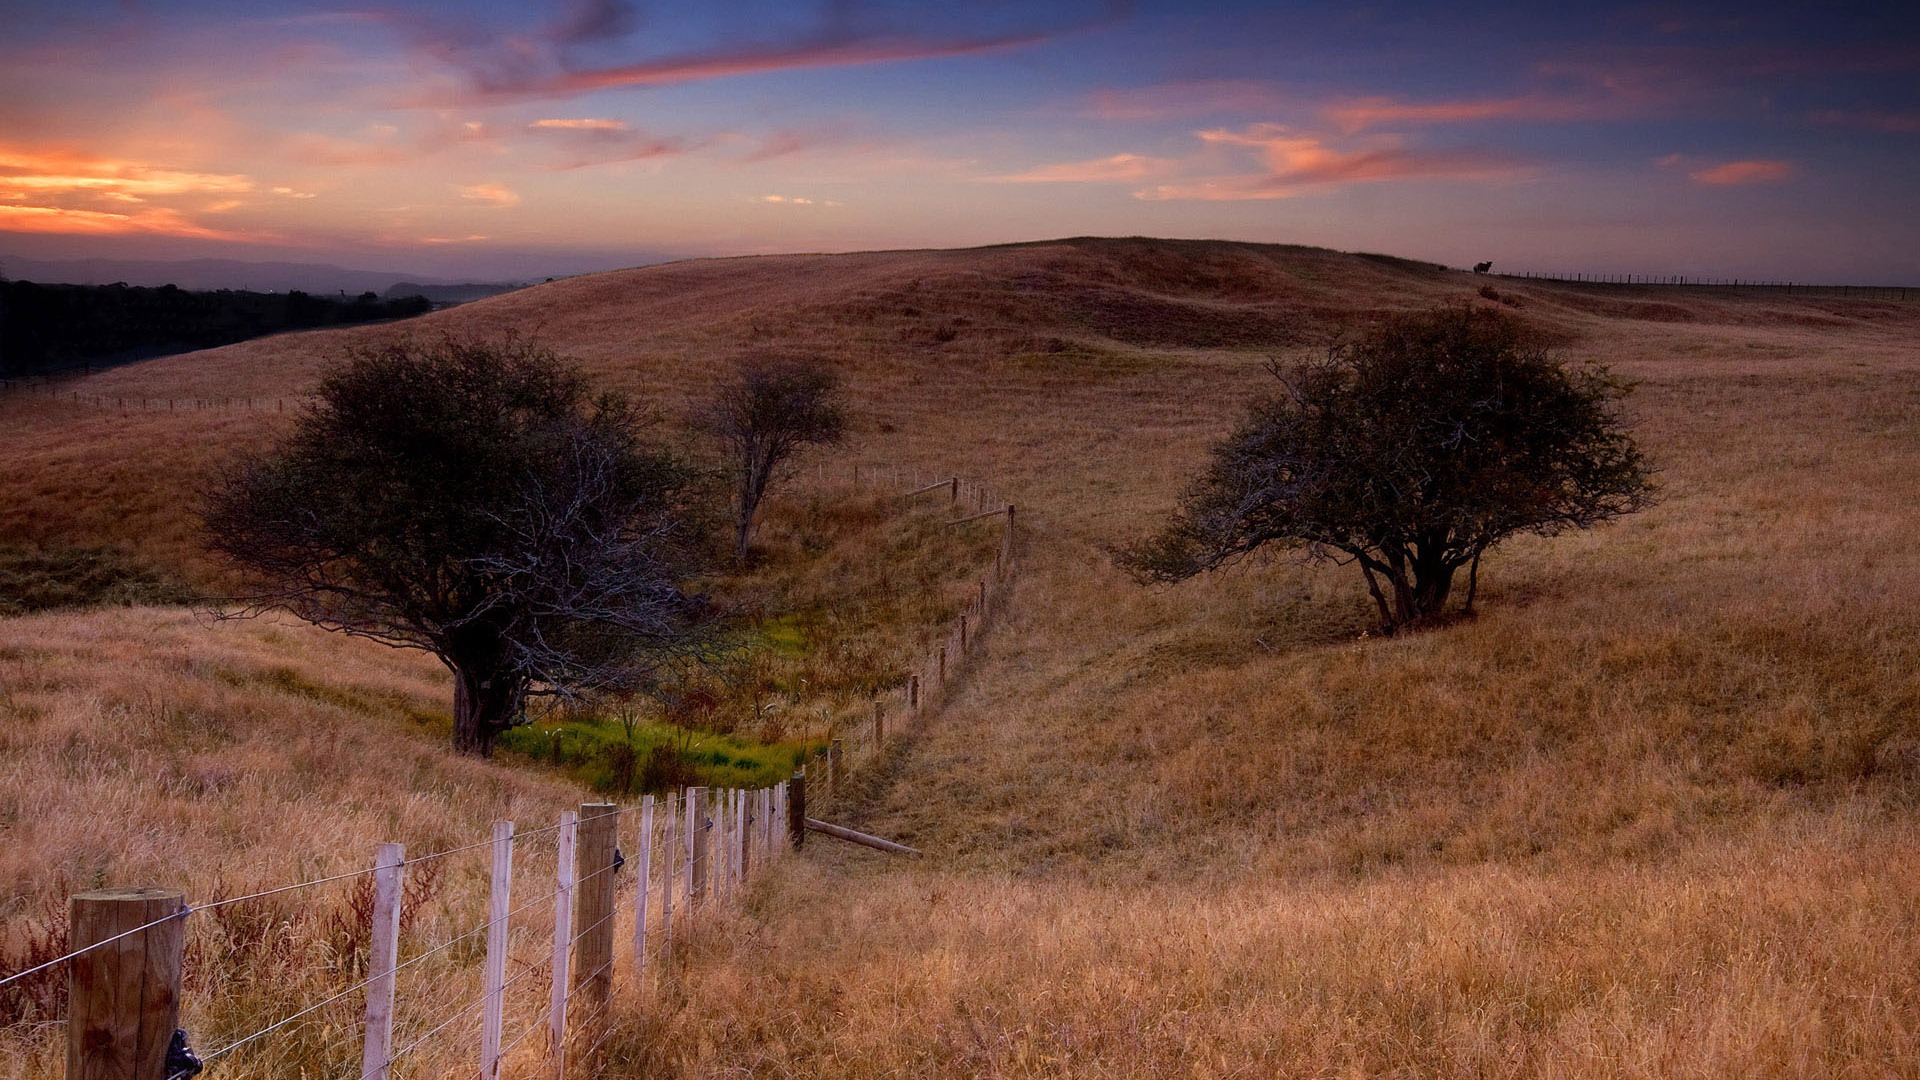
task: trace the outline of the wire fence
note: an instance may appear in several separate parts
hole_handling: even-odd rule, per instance
[[[1803,283],[1784,280],[1704,277],[1685,275],[1654,275],[1623,273],[1516,271],[1490,274],[1486,276],[1509,280],[1529,280],[1568,284],[1623,285],[1769,293],[1797,296],[1906,301],[1920,298],[1920,288],[1892,286],[1837,285]]]
[[[0,974],[0,1073],[88,1080],[125,1075],[185,1080],[208,1068],[224,1076],[358,1080],[440,1076],[503,1077],[589,1075],[618,1027],[611,1022],[620,994],[684,974],[687,940],[726,923],[755,879],[788,857],[820,814],[850,798],[848,780],[883,756],[893,738],[937,707],[1010,597],[1015,561],[1014,507],[977,482],[956,476],[931,478],[884,464],[820,466],[808,475],[815,483],[879,489],[908,503],[933,503],[952,529],[1000,528],[992,567],[982,567],[957,618],[933,631],[934,645],[897,686],[868,700],[869,714],[837,717],[824,747],[791,780],[755,789],[684,788],[627,805],[592,802],[538,827],[497,821],[492,836],[408,857],[400,844],[383,844],[364,868],[192,903],[166,889],[104,890],[73,896],[61,948],[49,930],[35,962]]]

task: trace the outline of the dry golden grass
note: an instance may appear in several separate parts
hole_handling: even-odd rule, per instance
[[[1912,1076],[1920,1057],[1915,794],[1920,793],[1920,504],[1920,304],[1499,283],[1539,325],[1640,382],[1632,410],[1666,488],[1660,508],[1590,535],[1515,543],[1487,561],[1480,618],[1416,636],[1372,639],[1361,584],[1344,571],[1272,562],[1167,590],[1138,590],[1110,569],[1102,547],[1149,529],[1258,381],[1268,352],[1312,347],[1344,319],[1471,296],[1483,280],[1327,253],[1117,242],[693,263],[568,281],[433,316],[427,326],[534,329],[608,379],[675,409],[732,355],[758,347],[818,349],[842,362],[865,420],[857,459],[987,477],[1023,506],[1025,561],[1015,604],[938,717],[895,744],[849,822],[923,846],[931,857],[910,869],[824,849],[758,895],[740,935],[706,943],[687,982],[660,992],[616,1042],[611,1073],[698,1076],[1112,1075]],[[187,517],[145,486],[213,460],[206,433],[173,417],[127,418],[17,401],[1,407],[36,469],[6,475],[7,525],[37,537],[120,541],[191,557]],[[96,375],[102,394],[272,394],[311,376],[313,338],[287,337]],[[216,420],[226,442],[260,437],[245,414]],[[76,470],[91,464],[125,471],[88,489]],[[130,512],[84,506],[82,489]]]
[[[529,773],[456,758],[446,750],[445,678],[432,661],[294,625],[259,622],[216,624],[182,610],[134,609],[0,619],[0,883],[0,953],[17,958],[29,937],[62,932],[67,895],[104,885],[149,884],[183,889],[192,905],[367,868],[379,841],[400,840],[415,857],[483,840],[496,816],[542,826],[585,799],[577,787]],[[366,898],[350,880],[191,915],[185,1023],[204,1052],[352,985],[364,966]],[[485,852],[466,852],[414,874],[403,954],[410,955],[472,928],[485,908]],[[238,1059],[239,1075],[291,1077],[358,1067],[357,998],[317,1014]],[[402,993],[401,1030],[418,1032],[478,985],[477,941],[409,970]],[[59,1039],[29,1025],[0,1034],[0,1075],[54,1075]],[[0,992],[9,1020],[47,1020],[45,995],[65,981],[58,971],[52,980]],[[426,1048],[465,1064],[472,1056],[464,1044]],[[534,840],[523,858],[534,867],[544,852],[551,879],[551,855]],[[537,957],[538,932],[523,936]]]

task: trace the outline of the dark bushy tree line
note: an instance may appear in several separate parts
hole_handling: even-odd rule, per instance
[[[370,291],[352,299],[315,296],[296,291],[285,293],[235,291],[193,292],[174,287],[80,286],[0,280],[0,375],[18,376],[94,362],[129,359],[225,345],[275,332],[416,316],[431,309],[431,303],[416,296],[385,301]]]
[[[1171,582],[1224,566],[1269,544],[1299,548],[1309,557],[1360,565],[1384,628],[1390,631],[1439,616],[1446,609],[1459,569],[1469,569],[1466,606],[1471,609],[1480,558],[1509,536],[1581,530],[1645,507],[1651,499],[1650,468],[1617,411],[1626,388],[1600,367],[1567,367],[1512,318],[1492,310],[1458,307],[1398,318],[1318,359],[1270,367],[1278,388],[1253,402],[1237,430],[1213,448],[1209,466],[1190,486],[1166,529],[1119,554],[1119,561],[1142,581]]]

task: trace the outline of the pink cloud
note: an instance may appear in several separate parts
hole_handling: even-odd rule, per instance
[[[1250,152],[1265,169],[1204,176],[1137,192],[1139,198],[1157,200],[1189,199],[1215,201],[1289,198],[1319,187],[1408,179],[1485,177],[1515,174],[1518,166],[1507,158],[1476,150],[1420,151],[1406,149],[1393,140],[1375,140],[1359,148],[1345,149],[1332,145],[1323,137],[1274,124],[1258,124],[1239,130],[1214,129],[1198,133],[1209,146]]]
[[[1541,120],[1558,121],[1597,118],[1618,110],[1618,104],[1604,101],[1586,101],[1542,95],[1522,95],[1512,97],[1457,101],[1416,102],[1380,97],[1356,98],[1326,106],[1323,111],[1343,132],[1351,133],[1388,124],[1440,124],[1503,120]]]
[[[1739,160],[1693,170],[1688,174],[1693,181],[1711,185],[1739,185],[1774,182],[1790,178],[1796,171],[1793,163],[1777,160]]]
[[[1095,160],[1041,166],[1020,173],[990,177],[993,181],[1017,183],[1076,183],[1132,181],[1165,174],[1179,167],[1178,160],[1123,153]]]
[[[628,125],[624,122],[616,119],[598,118],[552,118],[538,120],[528,125],[531,129],[591,131],[628,131]]]

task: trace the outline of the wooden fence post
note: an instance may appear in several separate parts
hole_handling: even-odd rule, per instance
[[[694,786],[688,790],[691,845],[688,910],[690,915],[706,901],[708,866],[708,834],[711,811],[705,789]]]
[[[1015,509],[1014,504],[1006,504],[1006,511],[1005,530],[1003,539],[1004,561],[1010,565],[1013,559],[1015,530]]]
[[[837,796],[845,779],[846,766],[842,742],[836,738],[831,741],[828,752],[829,784],[832,792]]]
[[[876,699],[874,703],[873,736],[873,743],[877,752],[884,746],[885,738],[885,710],[883,701]]]
[[[690,931],[694,912],[694,885],[693,868],[694,840],[696,829],[696,801],[694,788],[686,788],[682,794],[682,816],[680,841],[683,845],[681,853],[682,860],[683,900],[684,919]]]
[[[791,848],[798,849],[804,847],[807,795],[807,780],[806,771],[804,766],[793,774],[788,783],[787,806],[788,837]]]
[[[497,1080],[504,1018],[504,992],[507,955],[514,826],[511,820],[496,820],[493,824],[491,852],[491,881],[483,981],[485,998],[481,1047],[481,1080]]]
[[[563,1080],[565,1071],[565,1046],[571,947],[577,817],[575,811],[563,811],[560,816],[556,863],[557,887],[554,904],[555,918],[553,949],[550,973],[551,987],[549,1008],[550,1076],[555,1080]]]
[[[118,941],[82,952],[68,964],[69,995],[67,1077],[71,1080],[157,1080],[162,1077],[167,1052],[178,1021],[185,922],[183,909],[184,893],[160,888],[112,888],[81,893],[70,898],[68,947],[79,950],[125,933]],[[160,919],[168,919],[139,933],[127,933]]]
[[[578,942],[571,996],[585,996],[596,1013],[611,995],[614,928],[613,921],[617,881],[613,867],[617,843],[618,805],[609,803],[586,803],[579,807],[574,879],[579,885],[575,892],[573,921]]]
[[[917,712],[920,706],[920,677],[918,673],[909,674],[908,689],[908,703],[910,710]]]
[[[655,801],[654,796],[648,795],[643,798],[636,862],[636,914],[633,938],[633,961],[636,974],[644,973],[647,959],[646,932],[651,882],[651,860]]]
[[[959,500],[959,479],[956,475],[950,481],[951,494],[950,499],[951,502],[957,504]]]
[[[369,977],[365,996],[362,1080],[387,1080],[391,1044],[393,1010],[405,848],[401,843],[385,843],[378,848],[374,878],[375,898],[370,936]]]
[[[943,643],[937,647],[937,673],[936,686],[943,686],[947,680],[947,645]]]
[[[678,847],[678,793],[670,792],[667,797],[667,810],[663,848],[662,916],[663,942],[663,962],[670,964],[672,955],[673,925],[673,898],[676,881],[676,851]]]
[[[752,831],[760,827],[760,792],[740,792],[739,797],[739,879],[742,884],[747,884],[747,874],[753,870],[753,850],[756,846]]]

